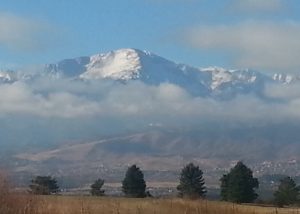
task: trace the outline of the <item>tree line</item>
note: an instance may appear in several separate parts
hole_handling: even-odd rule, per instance
[[[220,179],[220,195],[222,200],[237,203],[253,203],[258,197],[256,190],[259,186],[258,179],[253,177],[253,173],[251,169],[247,167],[244,163],[240,161],[226,174],[223,175]],[[181,171],[179,180],[179,184],[177,187],[179,197],[195,199],[200,198],[205,198],[206,196],[207,190],[202,170],[197,166],[192,163],[188,163]],[[135,165],[131,165],[127,170],[124,178],[122,181],[122,191],[126,197],[140,198],[147,197],[151,197],[150,191],[146,191],[146,183],[144,179],[144,175],[140,168]],[[281,179],[277,189],[274,193],[274,202],[279,206],[290,205],[299,202],[300,188],[291,177],[286,177]],[[31,194],[36,194],[47,195],[59,193],[59,187],[56,179],[50,176],[38,176],[34,178],[29,186]],[[105,194],[105,190],[103,190],[104,180],[99,178],[90,187],[90,193],[94,196],[102,196]]]

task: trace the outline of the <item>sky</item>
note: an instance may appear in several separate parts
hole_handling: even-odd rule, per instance
[[[135,48],[150,51],[169,59],[199,67],[213,66],[221,66],[229,68],[251,68],[266,71],[297,72],[300,65],[299,59],[300,45],[300,2],[296,0],[125,0],[0,0],[0,69],[17,68],[27,65],[50,63],[63,59],[100,53],[121,48]]]

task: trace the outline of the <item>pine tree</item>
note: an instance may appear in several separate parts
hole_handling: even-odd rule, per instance
[[[281,207],[285,205],[291,205],[295,203],[299,200],[300,187],[296,185],[295,181],[290,177],[286,177],[282,179],[281,179],[279,184],[278,189],[274,194],[274,200],[277,205]]]
[[[33,194],[44,195],[48,195],[56,193],[59,191],[59,187],[56,179],[51,177],[52,176],[38,176],[31,180],[31,184],[29,185],[30,191]]]
[[[180,183],[177,187],[178,192],[179,190],[179,195],[182,197],[194,198],[205,197],[206,192],[205,181],[204,183],[203,173],[199,168],[199,166],[196,166],[192,163],[190,163],[184,167],[181,172],[180,177]]]
[[[122,190],[127,197],[134,197],[139,198],[146,197],[146,193],[145,192],[146,188],[146,184],[144,178],[143,172],[135,165],[130,166],[127,171],[124,179],[122,182]]]
[[[221,195],[221,199],[224,201],[228,201],[228,195],[227,197],[228,193],[227,194],[228,190],[228,175],[222,175],[224,176],[220,179],[221,183],[221,188],[220,186],[221,191],[220,193]]]
[[[94,196],[103,196],[105,191],[103,190],[102,189],[102,188],[104,184],[104,180],[102,179],[98,179],[90,186],[91,188],[90,193]]]
[[[225,175],[220,179],[221,183],[221,194],[222,200],[234,202],[239,203],[249,203],[254,201],[258,196],[255,191],[254,188],[258,188],[259,184],[257,178],[253,178],[253,174],[251,170],[245,165],[241,162],[238,162],[235,167],[231,169],[229,173]]]

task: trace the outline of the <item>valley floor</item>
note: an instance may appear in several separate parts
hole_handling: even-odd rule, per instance
[[[273,207],[264,207],[248,205],[240,205],[229,203],[200,200],[184,200],[175,198],[173,199],[134,199],[122,198],[100,197],[93,197],[85,196],[81,197],[77,196],[19,196],[16,198],[11,200],[12,207],[6,210],[0,206],[0,213],[4,213],[8,214],[12,213],[33,214],[170,214],[240,214],[296,214],[300,213],[300,209],[290,208],[281,209]]]

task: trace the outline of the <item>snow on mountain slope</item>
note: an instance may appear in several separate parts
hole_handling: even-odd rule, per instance
[[[288,84],[289,84],[297,80],[299,80],[299,77],[293,77],[292,75],[286,74],[274,74],[273,76],[273,80],[274,80],[281,83]]]
[[[175,84],[184,88],[192,94],[197,95],[207,96],[211,90],[209,86],[211,77],[207,72],[202,72],[197,68],[181,64],[178,64],[146,51],[142,51],[134,49],[121,49],[103,54],[99,54],[88,57],[64,60],[55,64],[46,65],[45,70],[45,74],[55,78],[70,77],[77,79],[89,80],[110,79],[124,82],[134,80],[139,80],[147,84],[154,85],[158,85],[165,82]]]
[[[251,70],[247,69],[243,70],[227,70],[223,68],[215,67],[205,68],[201,69],[202,72],[206,72],[211,73],[211,82],[210,86],[212,90],[211,96],[224,99],[229,99],[233,97],[238,94],[242,94],[253,93],[260,96],[264,90],[264,85],[269,82],[274,82],[270,77],[258,72]]]
[[[86,81],[93,80],[109,79],[119,81],[125,83],[129,81],[138,80],[150,85],[158,85],[162,83],[170,83],[175,84],[187,90],[190,94],[198,96],[209,96],[225,98],[229,98],[241,93],[252,93],[261,94],[266,82],[271,82],[283,84],[289,84],[300,80],[297,77],[283,74],[276,74],[272,77],[256,71],[246,69],[242,70],[229,70],[217,67],[202,68],[198,68],[182,64],[178,64],[152,53],[135,49],[119,49],[105,53],[71,59],[66,59],[54,64],[49,64],[45,65],[43,72],[35,75],[53,78],[67,78],[75,80],[81,79]],[[4,83],[16,81],[20,79],[24,79],[25,75],[17,75],[13,72],[0,72],[0,82]],[[27,80],[31,78],[27,74]]]
[[[90,57],[86,57],[64,60],[56,64],[51,64],[46,66],[46,72],[52,76],[60,77],[64,76],[78,78],[87,80],[104,79],[110,79],[123,81],[140,80],[145,83],[150,84],[157,85],[164,82],[172,83],[180,86],[186,89],[193,94],[202,95],[206,95],[215,90],[218,91],[223,90],[227,88],[236,86],[241,87],[241,84],[250,85],[254,85],[264,79],[268,79],[268,77],[256,72],[249,70],[227,70],[223,68],[213,67],[205,68],[201,69],[182,64],[178,64],[151,53],[146,51],[142,51],[134,49],[121,49],[103,54],[98,54]]]
[[[106,54],[101,54],[95,55],[90,57],[89,63],[85,65],[86,71],[79,76],[80,78],[85,79],[97,79],[110,78],[116,80],[128,80],[135,79],[139,78],[140,72],[139,72],[142,67],[141,65],[140,58],[138,52],[132,49],[120,49],[122,50],[112,51]]]
[[[209,74],[202,72],[197,68],[182,64],[177,64],[173,62],[151,53],[147,52],[137,51],[139,53],[141,66],[139,77],[139,80],[147,84],[154,85],[158,85],[165,82],[175,84],[185,89],[189,92],[194,95],[208,96],[211,90],[209,87],[211,78]]]
[[[255,83],[258,79],[259,78],[263,78],[268,79],[268,77],[261,74],[257,72],[246,69],[247,70],[227,70],[223,68],[217,67],[207,67],[209,68],[204,68],[200,70],[203,72],[210,72],[211,74],[211,85],[210,85],[213,90],[219,88],[223,85],[229,83],[235,84],[239,83],[250,84]]]
[[[217,88],[224,83],[226,83],[232,81],[232,73],[223,68],[215,67],[207,67],[209,68],[204,68],[200,70],[203,72],[210,72],[211,74],[211,82],[210,86],[213,90]]]
[[[10,71],[0,71],[0,83],[10,83],[15,81],[17,77],[16,76],[14,72]]]
[[[119,49],[121,50],[112,51],[106,54],[100,54],[90,57],[90,62],[85,65],[86,71],[78,77],[78,78],[91,80],[92,79],[109,79],[125,81],[136,80],[138,79],[147,84],[156,85],[166,82],[178,85],[188,90],[190,93],[198,95],[206,95],[210,92],[208,85],[210,80],[209,75],[198,71],[200,70],[189,66],[177,64],[149,52],[132,49]]]

